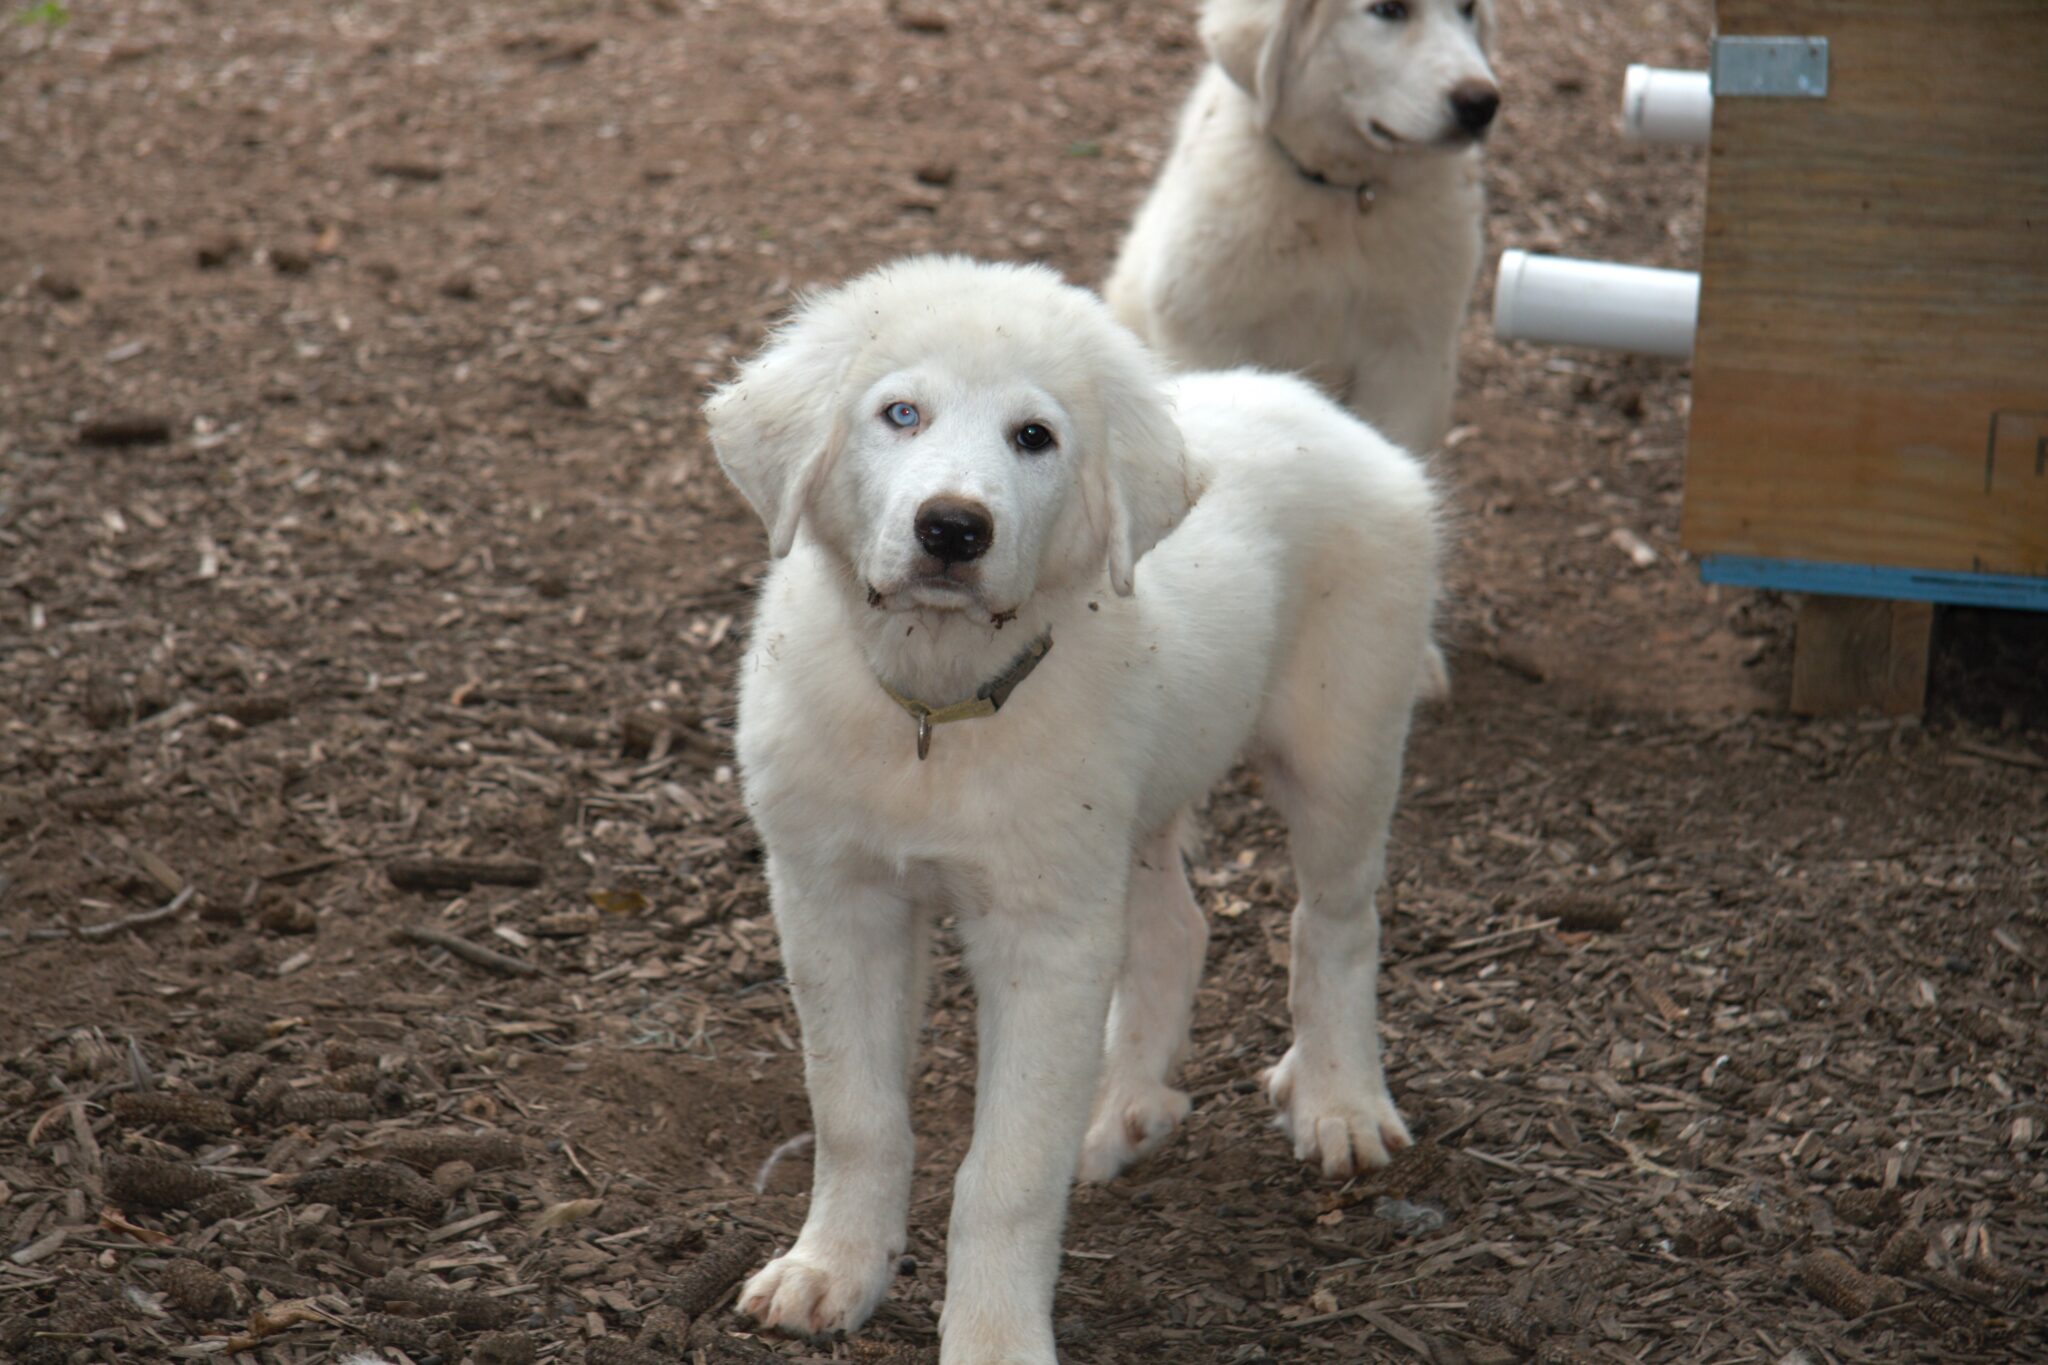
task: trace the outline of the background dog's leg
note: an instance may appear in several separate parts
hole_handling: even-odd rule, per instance
[[[1410,1144],[1410,1135],[1385,1085],[1377,1010],[1377,979],[1381,937],[1375,894],[1385,871],[1385,848],[1400,775],[1400,747],[1405,721],[1344,789],[1318,789],[1298,771],[1270,770],[1267,789],[1287,819],[1300,896],[1292,917],[1289,1001],[1295,1037],[1289,1050],[1265,1079],[1298,1158],[1319,1164],[1326,1176],[1342,1179],[1388,1161],[1391,1151]]]
[[[1113,984],[1123,956],[1122,868],[1070,864],[1065,904],[1003,896],[999,908],[963,922],[961,935],[978,996],[979,1061],[974,1137],[957,1179],[949,1233],[947,1287],[941,1325],[941,1365],[1056,1365],[1051,1312],[1067,1203],[1100,1066],[1103,1032]]]
[[[814,1187],[809,1215],[794,1247],[751,1278],[741,1293],[740,1308],[766,1325],[802,1335],[852,1329],[866,1321],[885,1291],[904,1247],[913,1158],[907,1084],[921,1008],[927,917],[887,890],[856,884],[830,867],[798,867],[775,857],[769,867],[775,917],[802,1030],[816,1144]]]
[[[1187,1095],[1167,1083],[1185,1048],[1195,995],[1202,972],[1208,934],[1207,923],[1187,881],[1181,847],[1182,816],[1139,847],[1132,864],[1127,902],[1127,947],[1108,1018],[1103,1074],[1078,1170],[1083,1180],[1105,1181],[1165,1144],[1190,1109]]]

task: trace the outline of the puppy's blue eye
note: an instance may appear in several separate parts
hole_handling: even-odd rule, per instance
[[[917,427],[922,419],[919,409],[910,403],[898,401],[885,407],[882,414],[885,420],[899,428],[907,429]]]
[[[1402,0],[1381,0],[1369,7],[1368,13],[1375,17],[1388,22],[1398,22],[1406,20],[1409,16],[1409,6]]]

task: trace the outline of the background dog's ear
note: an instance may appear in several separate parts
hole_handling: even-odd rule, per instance
[[[1261,127],[1268,127],[1278,113],[1288,79],[1295,65],[1300,41],[1317,0],[1217,0],[1205,8],[1200,31],[1208,51],[1232,80],[1258,103]]]
[[[771,554],[779,559],[790,551],[805,507],[832,464],[847,434],[841,389],[857,342],[832,304],[838,296],[830,295],[804,307],[767,349],[744,365],[736,379],[717,391],[705,405],[712,443],[721,466],[767,527]]]
[[[1121,597],[1132,594],[1136,562],[1183,519],[1198,496],[1188,469],[1181,431],[1157,383],[1120,386],[1106,415],[1107,449],[1098,467],[1098,483],[1092,502],[1104,525],[1112,589]]]

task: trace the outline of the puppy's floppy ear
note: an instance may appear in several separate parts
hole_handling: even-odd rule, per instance
[[[858,345],[858,335],[839,306],[842,290],[806,304],[766,349],[744,365],[736,379],[717,391],[705,405],[713,446],[721,466],[767,527],[771,554],[778,558],[788,554],[808,501],[827,473],[847,435],[844,384]]]
[[[1287,82],[1296,65],[1299,47],[1318,0],[1214,0],[1205,10],[1200,30],[1208,50],[1230,78],[1257,102],[1262,127],[1269,126],[1279,111]]]
[[[1182,433],[1156,381],[1137,385],[1114,384],[1105,396],[1106,448],[1084,485],[1090,516],[1106,540],[1110,581],[1117,596],[1132,594],[1136,562],[1183,519],[1198,495],[1187,466]]]

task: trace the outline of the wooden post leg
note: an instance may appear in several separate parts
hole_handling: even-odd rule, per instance
[[[1796,624],[1791,709],[1801,715],[1833,715],[1871,708],[1890,715],[1919,715],[1925,702],[1933,610],[1931,603],[1822,596],[1803,597]]]

